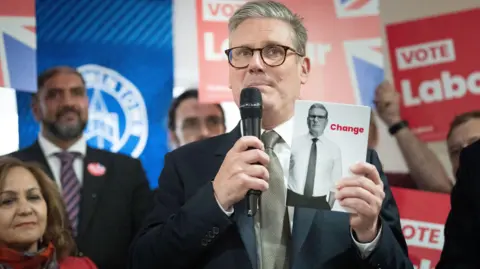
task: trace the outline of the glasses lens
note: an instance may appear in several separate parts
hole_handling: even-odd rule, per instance
[[[267,65],[274,66],[276,66],[282,64],[285,58],[286,53],[286,49],[284,47],[276,45],[269,45],[271,46],[267,46],[262,49],[262,57]]]
[[[253,51],[249,48],[245,47],[239,47],[232,49],[229,54],[229,60],[232,65],[239,68],[248,66],[249,62],[253,55]]]

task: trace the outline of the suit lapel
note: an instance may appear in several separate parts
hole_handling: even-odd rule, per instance
[[[87,231],[88,227],[96,208],[97,203],[101,198],[102,191],[106,181],[109,176],[110,164],[108,160],[101,155],[97,153],[91,148],[87,146],[87,151],[86,155],[84,159],[84,169],[82,190],[81,197],[81,210],[79,228],[79,238]],[[87,168],[92,164],[99,164],[104,166],[106,170],[103,174],[99,175],[95,175]]]
[[[319,212],[315,209],[309,208],[296,207],[295,209],[292,233],[292,240],[293,264],[292,268],[295,268],[295,261],[299,259],[301,250],[303,246],[312,227],[313,221],[317,212]]]
[[[257,269],[258,266],[257,261],[258,259],[256,243],[256,237],[254,227],[254,218],[247,216],[246,205],[246,200],[245,199],[237,203],[234,207],[235,212],[233,218],[236,224],[252,265],[253,265],[253,269]]]
[[[29,153],[25,155],[28,156],[28,160],[30,161],[34,161],[41,165],[45,173],[54,181],[54,177],[51,168],[46,159],[44,153],[39,144],[37,140],[34,144],[32,144],[27,150],[28,152]]]
[[[247,252],[252,265],[253,265],[253,269],[258,269],[257,258],[256,237],[254,227],[254,218],[247,216],[246,207],[246,199],[243,200],[234,205],[234,214],[232,217],[236,225],[241,238],[243,242]],[[241,136],[240,128],[240,124],[239,124],[227,135],[224,143],[220,143],[219,147],[215,151],[215,156],[221,160],[219,160],[220,166],[223,161],[228,151],[232,148],[235,143]]]

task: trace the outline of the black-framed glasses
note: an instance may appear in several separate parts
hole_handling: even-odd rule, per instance
[[[310,115],[307,117],[311,120],[323,120],[327,119],[327,116],[325,115]]]
[[[302,57],[304,56],[292,48],[286,46],[274,44],[275,45],[268,45],[262,48],[256,48],[254,49],[249,47],[243,46],[236,47],[225,50],[225,54],[227,55],[229,64],[233,67],[239,69],[246,68],[250,63],[255,51],[259,51],[262,60],[267,66],[274,67],[282,65],[285,61],[288,51],[291,51],[295,54]]]

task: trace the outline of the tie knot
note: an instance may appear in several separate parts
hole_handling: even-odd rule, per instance
[[[74,159],[80,156],[80,153],[76,152],[73,152],[64,151],[56,153],[55,152],[55,156],[60,159],[61,163],[71,163],[75,160]]]
[[[273,148],[278,141],[279,141],[280,137],[276,132],[272,130],[273,131],[266,131],[262,134],[261,139],[263,142],[266,148],[273,149]]]
[[[312,138],[312,142],[315,143],[319,140],[316,136],[315,138]]]

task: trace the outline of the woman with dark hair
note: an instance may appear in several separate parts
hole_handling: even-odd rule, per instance
[[[59,192],[55,184],[40,168],[33,164],[26,163],[10,157],[1,157],[0,162],[0,268],[17,269],[93,269],[97,268],[90,259],[83,257],[75,257],[76,247],[74,240],[71,235],[69,222],[66,216],[66,210]]]

